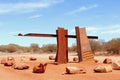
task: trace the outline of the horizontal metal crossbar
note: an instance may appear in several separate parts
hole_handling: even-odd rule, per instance
[[[26,36],[39,37],[57,37],[57,35],[53,34],[44,34],[32,33],[24,34],[24,35],[20,33],[19,32],[18,36]],[[98,36],[86,36],[90,39],[98,39]],[[72,38],[76,38],[76,35],[65,35],[65,37]]]

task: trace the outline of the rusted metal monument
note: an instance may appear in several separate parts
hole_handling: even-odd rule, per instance
[[[76,35],[68,35],[68,30],[59,27],[56,31],[56,34],[42,34],[32,33],[24,34],[24,35],[20,33],[19,32],[18,36],[24,36],[39,37],[56,37],[57,39],[57,52],[55,62],[60,63],[67,63],[68,61],[68,38],[76,38],[77,45],[77,49],[79,62],[89,60],[94,60],[94,56],[92,52],[88,38],[91,39],[98,39],[98,37],[96,36],[87,36],[86,33],[86,29],[84,28],[75,27],[76,33]]]

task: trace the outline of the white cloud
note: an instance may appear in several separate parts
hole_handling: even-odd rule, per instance
[[[86,26],[86,32],[89,34],[95,35],[100,34],[120,34],[120,24],[116,24],[114,25],[101,26]],[[71,34],[75,33],[75,29],[72,29],[70,32]]]
[[[98,5],[94,4],[95,5],[87,6],[83,6],[79,8],[74,10],[67,13],[65,14],[67,15],[71,15],[79,13],[85,11],[98,7]]]
[[[88,34],[93,34],[91,35],[98,34],[96,35],[100,34],[103,35],[107,35],[120,34],[120,24],[114,24],[116,25],[112,25],[102,26],[96,26],[92,27],[88,26],[87,29]]]
[[[86,27],[86,31],[88,35],[97,35],[97,33],[100,29],[101,28],[93,27]]]
[[[88,26],[90,27],[86,27],[85,26],[87,32],[91,32],[94,33],[99,30],[97,27],[92,27]],[[72,29],[72,31],[71,29],[69,33],[71,34],[75,34],[75,29]],[[85,27],[80,27],[80,28],[84,28]]]
[[[0,4],[0,13],[4,13],[15,12],[29,12],[34,11],[39,8],[44,8],[49,6],[49,4],[45,3],[10,3],[6,4]]]
[[[21,13],[28,12],[32,12],[38,10],[36,9],[46,8],[54,4],[59,3],[65,1],[63,0],[41,0],[43,1],[35,2],[25,2],[11,3],[0,3],[0,14],[14,12],[20,13],[21,11]]]
[[[35,19],[40,17],[44,15],[32,15],[34,16],[30,16],[29,19]]]
[[[120,36],[120,24],[116,24],[114,25],[100,26],[87,26],[86,29],[87,35],[93,36],[97,36],[100,38],[98,39],[103,39],[108,40],[113,38],[117,38],[120,37],[119,34]],[[73,29],[68,33],[71,34],[75,34],[75,29]]]
[[[95,27],[89,27],[85,29],[88,31],[97,31],[99,29]]]
[[[120,24],[115,24],[117,25],[113,25],[105,27],[101,33],[102,34],[120,34]]]

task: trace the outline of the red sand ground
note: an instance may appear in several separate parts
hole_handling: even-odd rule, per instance
[[[58,65],[54,64],[54,61],[50,61],[48,58],[49,55],[47,54],[44,54],[40,55],[24,55],[27,58],[25,59],[27,60],[21,61],[27,63],[30,65],[30,68],[26,70],[16,70],[11,67],[6,67],[2,64],[0,64],[0,80],[120,80],[120,70],[113,70],[112,72],[108,73],[94,73],[94,71],[93,70],[96,65],[101,64],[103,63],[98,63],[88,61],[84,62],[76,63],[70,63],[72,62],[65,64],[60,64]],[[87,73],[85,74],[65,74],[66,71],[65,70],[66,66],[70,66],[85,67],[87,71]],[[48,62],[48,63],[45,73],[39,74],[41,73],[32,73],[32,69],[34,65],[38,65],[40,62],[44,62],[42,61]],[[16,58],[15,59],[16,62],[20,62],[20,57],[23,56],[23,55],[13,55],[12,56]],[[103,59],[107,57],[102,56],[98,56],[94,58],[101,61],[99,62],[102,62]],[[31,56],[34,56],[38,58],[36,61],[29,61],[29,57]],[[114,60],[120,60],[120,56],[111,56],[113,57],[108,57]],[[0,60],[2,57],[6,57],[11,55],[6,55],[3,56],[4,55],[0,56]],[[73,56],[68,57],[71,58],[71,57]]]

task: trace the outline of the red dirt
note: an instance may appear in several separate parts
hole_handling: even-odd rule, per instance
[[[16,70],[11,67],[7,67],[2,64],[0,64],[0,80],[120,80],[120,70],[113,70],[112,72],[108,73],[94,73],[93,69],[94,69],[96,65],[101,64],[103,63],[97,63],[89,61],[77,63],[73,63],[61,64],[58,65],[54,64],[54,61],[50,61],[47,54],[46,56],[48,57],[39,57],[37,55],[37,60],[35,61],[30,61],[29,58],[31,56],[27,55],[26,56],[25,55],[26,59],[24,62],[30,65],[30,68],[26,70]],[[87,73],[85,74],[65,74],[66,71],[65,70],[66,66],[70,66],[85,67],[87,71]],[[34,66],[39,64],[40,62],[44,62],[42,61],[48,62],[48,63],[45,73],[32,73],[32,70]],[[16,62],[20,62],[20,57],[22,56],[14,56]],[[8,57],[6,56],[0,56],[0,60],[3,57]],[[99,60],[99,56],[97,59]]]

